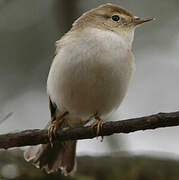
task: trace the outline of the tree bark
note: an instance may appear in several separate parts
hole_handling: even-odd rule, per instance
[[[162,113],[160,113],[148,116],[119,121],[111,122],[107,122],[103,124],[102,129],[99,133],[99,136],[107,136],[111,135],[115,133],[129,133],[141,130],[146,130],[160,128],[165,127],[178,126],[179,124],[179,110],[178,112]],[[0,135],[0,148],[5,149],[16,147],[26,146],[30,145],[45,144],[49,142],[48,134],[48,130],[43,130],[36,129],[32,130],[27,130],[19,132]],[[95,137],[96,137],[96,132],[97,130],[95,126],[92,130],[91,125],[86,127],[70,128],[61,130],[57,130],[55,140],[56,141],[78,140],[83,139],[91,139]]]

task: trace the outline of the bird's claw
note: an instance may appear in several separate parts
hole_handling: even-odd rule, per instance
[[[54,144],[54,138],[55,140],[57,130],[61,127],[65,119],[64,117],[69,114],[68,113],[67,111],[65,112],[58,118],[54,120],[52,120],[50,125],[48,129],[48,133],[49,141],[52,148]]]
[[[58,121],[53,121],[50,126],[48,130],[48,135],[51,147],[53,147],[54,143],[54,139],[56,136],[56,132],[59,126],[59,125]]]
[[[104,123],[104,121],[97,117],[95,118],[96,120],[91,126],[92,130],[93,129],[97,126],[96,135],[98,139],[98,137],[101,130],[102,133],[102,127]],[[104,138],[104,136],[101,136],[101,142],[103,142]]]

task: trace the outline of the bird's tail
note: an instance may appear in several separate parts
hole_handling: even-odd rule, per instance
[[[76,171],[77,167],[76,158],[76,142],[78,141],[68,141],[64,142],[55,142],[53,146],[53,147],[49,144],[42,144],[34,146],[29,147],[25,152],[24,155],[25,160],[28,161],[32,161],[32,164],[36,166],[37,168],[44,169],[47,173],[51,173],[61,169],[62,174],[67,175],[72,174]]]

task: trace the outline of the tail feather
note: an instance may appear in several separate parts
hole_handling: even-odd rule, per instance
[[[36,146],[32,146],[27,149],[24,154],[24,157],[26,161],[32,161],[32,164],[36,166],[37,168],[44,169],[47,173],[51,173],[59,170],[60,168],[64,175],[73,174],[76,170],[77,163],[76,162],[76,142],[78,141],[67,141],[65,142],[55,142],[52,148],[50,144],[41,144]],[[51,115],[51,122],[50,122],[46,125],[45,129],[48,129],[51,124],[52,121],[61,121],[60,128],[69,127],[73,126],[73,121],[74,119],[66,117],[65,121],[60,118],[63,113],[58,109],[57,108],[55,104],[51,102],[50,96],[49,99],[49,104]],[[80,119],[79,121],[76,122],[80,122]]]
[[[53,147],[52,148],[50,144],[40,145],[30,147],[25,151],[24,156],[27,161],[32,161],[32,162],[37,168],[44,169],[47,173],[51,173],[59,170],[60,168],[64,175],[66,175],[74,173],[76,170],[76,141],[68,141],[64,143],[55,143]]]

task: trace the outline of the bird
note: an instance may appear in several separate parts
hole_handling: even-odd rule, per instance
[[[133,15],[127,10],[115,4],[108,3],[99,6],[86,12],[75,21],[70,29],[56,44],[56,54],[51,65],[47,81],[47,92],[49,99],[49,105],[51,116],[51,120],[45,128],[48,129],[50,141],[51,143],[32,146],[25,151],[24,156],[27,161],[31,161],[37,168],[44,169],[47,173],[51,173],[60,170],[62,174],[67,175],[74,174],[77,168],[76,153],[76,145],[77,141],[73,140],[64,142],[53,142],[56,130],[63,130],[63,128],[73,128],[81,126],[93,121],[91,128],[97,126],[97,136],[102,127],[104,117],[118,109],[127,91],[135,67],[134,56],[132,50],[132,45],[135,28],[144,23],[153,20],[153,18],[140,18]]]

